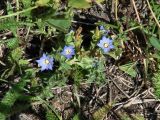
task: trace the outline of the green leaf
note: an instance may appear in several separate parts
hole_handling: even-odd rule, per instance
[[[73,118],[73,120],[80,120],[79,115],[77,113]]]
[[[18,62],[20,66],[24,66],[29,64],[28,60],[20,59]]]
[[[136,73],[137,74],[135,70],[132,68],[135,66],[135,62],[133,63],[131,63],[123,65],[119,67],[120,69],[121,70],[130,75],[133,77],[136,77]]]
[[[119,48],[115,50],[108,53],[108,55],[109,55],[115,59],[116,60],[118,60],[122,54],[123,52],[121,48]]]
[[[56,116],[52,111],[48,109],[46,113],[46,120],[59,120]]]
[[[16,20],[12,17],[9,18],[0,20],[0,30],[5,30],[7,29],[12,30],[18,28],[16,27],[19,26],[19,23],[15,21]],[[12,32],[13,32],[14,31],[12,31]]]
[[[104,0],[96,0],[97,3],[100,3],[106,1]]]
[[[67,32],[67,28],[68,30],[71,25],[71,20],[69,19],[64,18],[62,19],[63,18],[58,19],[54,18],[56,19],[50,19],[46,20],[47,23],[53,27],[54,27],[59,30],[65,32]]]
[[[11,52],[12,59],[16,61],[17,61],[21,58],[23,53],[23,49],[19,47],[15,49]]]
[[[41,6],[46,6],[47,4],[50,0],[38,0],[36,3],[36,5]]]
[[[22,0],[22,2],[25,8],[30,7],[31,3],[31,0]]]
[[[73,43],[74,35],[74,31],[70,31],[69,33],[65,35],[65,39],[64,39],[66,43],[66,44],[70,45],[69,44]]]
[[[156,37],[152,37],[149,39],[152,46],[153,46],[158,50],[160,50],[160,42]]]
[[[138,114],[133,115],[133,118],[136,120],[145,120],[144,116],[140,114],[136,113]]]
[[[16,101],[19,97],[20,96],[20,92],[22,92],[24,87],[26,84],[26,79],[21,79],[20,82],[15,85],[7,92],[3,98],[0,103],[0,119],[3,120],[2,118],[4,118],[8,116],[10,114],[12,106],[13,106]]]
[[[94,120],[103,120],[105,116],[110,110],[112,106],[111,107],[112,103],[109,104],[107,104],[103,106],[94,112],[93,115]]]
[[[88,69],[93,67],[93,59],[92,59],[88,57],[83,57],[85,58],[82,58],[80,62],[77,62],[78,65],[85,69]]]
[[[7,47],[11,49],[13,49],[19,46],[18,45],[19,42],[17,38],[11,38],[13,39],[9,39],[7,43]]]
[[[0,113],[0,120],[6,120],[6,116],[2,113]]]
[[[61,65],[59,69],[60,70],[67,71],[72,68],[71,67],[69,64],[65,63],[61,63]]]
[[[88,0],[69,0],[69,6],[73,7],[74,8],[87,8],[91,7],[90,3],[88,2],[86,1]]]
[[[156,52],[158,53],[155,53],[151,56],[154,58],[160,59],[160,52]]]
[[[158,71],[155,73],[154,74],[153,78],[152,78],[154,90],[154,92],[158,99],[159,97],[160,99],[160,64],[158,67]]]

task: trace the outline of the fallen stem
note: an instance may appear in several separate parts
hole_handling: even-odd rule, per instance
[[[137,17],[139,23],[141,24],[141,21],[139,16],[138,11],[136,7],[135,2],[136,1],[132,0],[132,3],[136,13]]]
[[[156,17],[154,13],[148,0],[146,0],[148,5],[149,9],[150,10],[153,17],[159,28],[160,28],[160,26],[159,22]]]
[[[15,12],[15,13],[3,16],[0,17],[0,19],[2,19],[10,17],[16,16],[23,13],[30,11],[34,9],[38,8],[38,6],[34,6],[32,7],[31,7],[27,9],[21,11]]]

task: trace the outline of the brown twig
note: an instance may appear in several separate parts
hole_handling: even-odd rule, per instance
[[[130,98],[130,96],[123,91],[117,84],[113,79],[112,81],[117,88],[128,98]]]
[[[159,28],[160,28],[160,26],[159,22],[156,17],[154,13],[148,0],[146,0],[148,5],[149,10],[150,10],[153,17]]]
[[[138,21],[141,25],[141,22],[137,8],[134,0],[131,0],[135,11],[137,16]]]
[[[8,32],[0,34],[0,38],[6,36],[12,35],[12,33],[13,32],[9,31]]]

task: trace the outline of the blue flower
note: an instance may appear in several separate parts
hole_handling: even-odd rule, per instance
[[[112,49],[114,48],[113,41],[112,39],[108,38],[107,38],[104,36],[103,36],[99,43],[97,45],[101,48],[102,48],[105,53],[107,53]]]
[[[109,32],[109,30],[107,30],[104,28],[105,27],[101,25],[100,28],[100,30],[104,33],[108,34]]]
[[[73,55],[75,55],[75,50],[73,46],[65,46],[62,52],[60,53],[63,55],[68,59],[72,58]]]
[[[105,30],[104,26],[101,25],[100,28],[100,30]]]
[[[39,64],[37,65],[41,67],[41,71],[48,70],[52,70],[53,64],[54,59],[50,57],[45,54],[43,54],[43,56],[38,60],[35,61]]]

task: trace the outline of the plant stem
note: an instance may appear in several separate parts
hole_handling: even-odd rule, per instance
[[[154,13],[148,0],[146,0],[148,5],[149,9],[150,10],[153,17],[159,28],[160,28],[160,26],[159,22],[156,17]]]
[[[19,11],[15,13],[3,16],[0,17],[0,19],[8,18],[9,17],[16,16],[23,13],[30,11],[37,8],[39,6],[35,6],[31,7],[27,9],[20,11]]]

